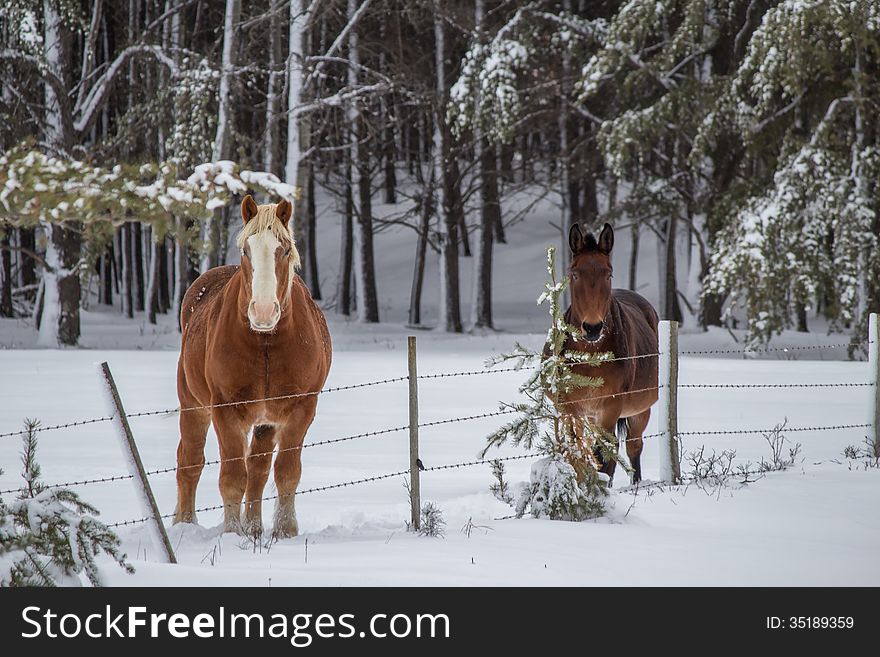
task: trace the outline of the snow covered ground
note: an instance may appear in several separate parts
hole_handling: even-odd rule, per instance
[[[487,464],[422,474],[422,499],[440,505],[448,525],[445,538],[418,537],[405,533],[408,505],[402,477],[300,496],[297,504],[302,536],[256,551],[241,538],[219,534],[220,511],[202,513],[199,527],[173,527],[170,533],[182,566],[155,564],[156,555],[144,526],[122,528],[121,535],[138,571],[132,578],[111,567],[105,573],[112,584],[356,585],[361,584],[536,585],[697,584],[880,585],[880,516],[877,512],[880,470],[866,470],[842,457],[845,446],[863,442],[865,429],[789,433],[789,438],[803,443],[802,460],[788,472],[771,474],[748,486],[725,488],[710,496],[695,487],[646,495],[620,492],[611,520],[573,523],[526,519],[494,520],[512,512],[487,491],[492,479]],[[176,407],[174,376],[177,355],[169,351],[19,351],[0,352],[0,430],[16,430],[23,417],[38,417],[46,424],[105,415],[93,362],[107,360],[114,371],[128,412]],[[721,390],[685,388],[680,397],[681,431],[770,427],[787,417],[792,427],[866,423],[869,388]],[[110,424],[101,423],[41,434],[39,455],[46,482],[60,482],[125,473],[125,466]],[[681,383],[764,383],[865,381],[868,369],[864,363],[801,361],[743,361],[683,358]],[[407,469],[408,458],[406,431],[305,450],[302,489]],[[323,395],[308,442],[407,424],[405,382]],[[521,373],[421,381],[420,408],[422,422],[493,411],[498,400],[514,398]],[[329,386],[405,375],[404,342],[390,335],[373,348],[342,348],[335,358]],[[473,460],[500,417],[422,429],[421,456],[428,467]],[[485,356],[508,343],[511,336],[421,340],[419,365],[422,373],[480,369]],[[177,435],[175,414],[131,420],[147,469],[173,466]],[[141,516],[130,481],[82,486],[83,496],[100,508],[107,523]],[[686,437],[685,448],[736,449],[738,463],[770,456],[761,436]],[[0,438],[1,489],[17,486],[18,439]],[[174,510],[174,473],[151,478],[162,512]],[[218,505],[217,466],[205,468],[197,506]],[[656,479],[658,443],[648,441],[643,459],[646,479]],[[528,479],[529,460],[508,462],[511,482]],[[218,458],[214,435],[208,437],[208,459]],[[478,526],[468,537],[460,531],[470,520]],[[272,502],[263,511],[268,523]],[[618,472],[617,487],[626,484]]]
[[[302,536],[261,549],[219,531],[221,511],[202,513],[199,527],[172,527],[170,531],[181,565],[161,566],[143,525],[119,530],[137,572],[131,578],[115,567],[106,568],[108,583],[145,585],[635,585],[880,585],[880,512],[880,472],[842,457],[845,446],[863,444],[865,429],[791,432],[787,437],[804,445],[796,466],[743,487],[729,486],[709,495],[694,486],[651,494],[618,492],[615,509],[606,520],[576,523],[526,519],[496,520],[512,512],[488,492],[492,479],[487,464],[422,473],[422,500],[437,503],[447,522],[445,538],[415,537],[404,530],[410,512],[402,477],[303,495],[296,502]],[[129,413],[176,407],[175,376],[179,339],[172,318],[162,316],[158,326],[120,318],[115,310],[95,306],[83,316],[82,350],[34,350],[35,333],[26,320],[0,320],[0,433],[19,429],[25,416],[50,424],[106,415],[93,362],[109,361]],[[419,373],[481,370],[487,356],[509,349],[516,340],[540,345],[547,315],[533,301],[542,288],[545,246],[559,240],[548,223],[532,219],[509,230],[509,244],[497,249],[495,301],[499,333],[454,336],[419,330]],[[869,423],[869,387],[680,390],[680,431],[770,428],[787,417],[791,428]],[[412,231],[383,231],[377,235],[379,295],[384,323],[375,327],[342,321],[328,309],[335,351],[329,386],[403,376],[406,372],[405,317],[414,244]],[[736,354],[682,358],[681,383],[746,383],[867,382],[867,364],[845,361],[845,349],[831,348],[772,353],[747,360]],[[403,470],[409,465],[406,431],[306,449],[301,490]],[[45,482],[56,483],[125,473],[126,467],[110,424],[100,423],[40,434],[40,456]],[[406,382],[323,395],[307,443],[407,424]],[[509,373],[421,381],[421,422],[492,412],[500,400],[514,400],[523,374]],[[421,433],[421,457],[427,467],[472,461],[502,417],[424,428]],[[173,467],[178,436],[176,414],[132,419],[132,425],[147,469]],[[130,480],[80,487],[84,498],[98,506],[106,523],[141,517]],[[685,437],[686,451],[736,449],[738,464],[770,457],[761,435]],[[325,297],[332,297],[338,247],[336,218],[330,211],[321,214],[320,246]],[[717,329],[704,334],[686,323],[681,338],[681,350],[740,349],[743,333]],[[0,490],[19,486],[18,438],[0,438]],[[643,235],[639,290],[656,302],[656,252],[651,235]],[[821,332],[784,334],[773,346],[840,345],[849,337]],[[428,325],[436,321],[436,256],[430,256],[423,311]],[[174,511],[174,474],[151,477],[162,513]],[[217,466],[207,467],[196,499],[199,507],[218,504]],[[629,247],[627,231],[620,231],[614,256],[619,286],[625,284]],[[657,479],[659,444],[648,440],[643,458],[645,479]],[[508,462],[510,481],[527,480],[530,460]],[[462,258],[465,317],[469,307],[471,262]],[[207,458],[217,458],[216,438],[208,437]],[[264,506],[265,523],[271,523],[272,502]],[[627,483],[619,470],[615,483],[619,490]],[[469,536],[460,530],[470,521],[476,526]],[[552,206],[537,209],[554,220]],[[647,433],[659,430],[653,418]]]

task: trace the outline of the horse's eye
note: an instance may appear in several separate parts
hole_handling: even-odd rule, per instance
[[[242,251],[241,253],[241,257],[243,258],[247,258],[249,257],[247,252],[246,251]]]
[[[289,246],[284,252],[284,256],[287,257],[289,256],[291,252],[291,248]]]
[[[573,280],[578,280],[579,278],[578,274],[576,273],[572,273],[572,275],[571,275]]]

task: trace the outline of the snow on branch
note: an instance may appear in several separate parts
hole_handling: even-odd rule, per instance
[[[98,79],[81,104],[74,109],[74,129],[81,133],[89,129],[98,111],[102,106],[116,76],[132,57],[150,55],[154,57],[175,75],[179,72],[176,62],[166,54],[162,47],[154,45],[134,45],[126,48],[119,54]]]

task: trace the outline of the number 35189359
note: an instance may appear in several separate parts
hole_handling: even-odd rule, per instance
[[[766,629],[851,629],[855,626],[853,617],[843,616],[832,617],[822,616],[796,616],[788,617],[768,616],[766,619]]]

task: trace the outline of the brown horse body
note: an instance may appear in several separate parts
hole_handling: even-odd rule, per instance
[[[267,272],[255,269],[247,242],[242,244],[242,265],[217,267],[200,276],[185,294],[181,307],[182,345],[178,368],[178,394],[181,407],[177,473],[178,497],[175,522],[195,522],[195,493],[204,463],[204,447],[209,424],[214,425],[219,442],[221,461],[219,485],[224,505],[224,530],[257,534],[262,532],[261,501],[276,444],[279,450],[273,471],[278,494],[272,534],[281,538],[298,534],[294,497],[301,475],[301,448],[316,411],[317,394],[295,395],[320,391],[328,375],[332,356],[331,342],[325,320],[302,281],[291,272],[298,262],[292,239],[285,245],[284,233],[290,214],[289,203],[258,207],[248,195],[241,209],[246,223],[257,216],[279,236],[277,252],[262,259],[268,267],[275,258],[278,293],[274,311],[270,302],[262,314],[252,292],[253,280],[263,280]],[[246,501],[244,527],[240,516],[242,497]],[[270,223],[274,218],[282,223],[284,231]],[[253,426],[253,435],[248,449],[247,437]],[[236,403],[250,400],[267,400],[250,403]]]
[[[653,355],[658,353],[657,312],[648,301],[633,291],[611,288],[612,269],[610,256],[613,245],[613,230],[607,223],[597,241],[591,234],[583,235],[576,224],[570,232],[571,264],[569,272],[572,303],[565,315],[567,323],[583,330],[579,339],[569,338],[564,350],[594,353],[612,352],[616,359],[596,367],[578,363],[572,368],[575,373],[586,376],[603,378],[603,386],[596,388],[578,388],[563,396],[561,411],[572,416],[574,430],[582,440],[586,440],[584,422],[589,422],[612,434],[618,428],[618,434],[626,439],[626,452],[633,470],[633,482],[641,480],[640,457],[643,445],[641,438],[650,418],[650,408],[657,401],[658,359]],[[613,478],[615,462],[604,463],[596,452],[604,473]]]

